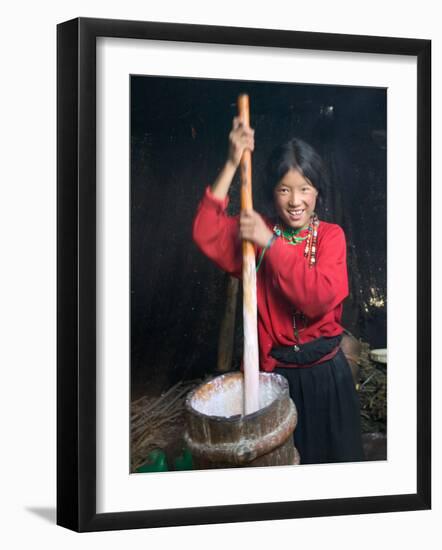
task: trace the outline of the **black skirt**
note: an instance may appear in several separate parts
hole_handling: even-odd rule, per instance
[[[362,441],[359,398],[355,389],[350,367],[341,348],[332,359],[311,367],[298,368],[277,366],[274,372],[283,375],[289,381],[290,395],[294,402],[298,413],[298,421],[294,434],[294,442],[300,454],[302,464],[311,464],[356,461],[364,460]]]

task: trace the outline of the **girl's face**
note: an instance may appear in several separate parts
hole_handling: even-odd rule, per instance
[[[297,170],[291,169],[285,175],[276,186],[274,192],[274,200],[277,213],[282,222],[287,226],[296,229],[302,228],[308,225],[310,218],[314,211],[318,192],[311,182],[307,179]]]

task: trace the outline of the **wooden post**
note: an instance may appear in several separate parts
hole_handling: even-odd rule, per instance
[[[237,305],[237,299],[239,283],[238,279],[229,275],[227,283],[226,300],[225,312],[220,326],[218,346],[217,371],[223,373],[228,372],[232,367],[232,361],[234,342],[235,320]]]
[[[243,314],[244,336],[244,414],[249,414],[259,410],[259,360],[257,326],[256,268],[254,244],[244,240],[242,245],[243,255]],[[245,149],[240,163],[241,185],[241,209],[252,209],[252,158],[250,149]],[[242,93],[238,98],[238,114],[245,126],[250,126],[249,96]]]

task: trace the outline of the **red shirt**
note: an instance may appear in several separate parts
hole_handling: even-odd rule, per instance
[[[293,325],[293,313],[298,312],[296,316],[300,343],[304,343],[321,336],[332,337],[342,333],[341,321],[343,301],[348,295],[348,282],[346,260],[346,242],[344,232],[340,226],[320,221],[317,238],[316,264],[310,268],[304,255],[304,243],[293,246],[282,238],[277,238],[266,252],[257,274],[258,333],[260,353],[260,368],[265,371],[272,371],[278,362],[269,355],[272,347],[293,345],[295,341]],[[193,224],[193,239],[202,252],[223,270],[239,278],[242,274],[242,249],[239,234],[239,216],[227,216],[226,209],[230,198],[220,200],[213,196],[208,186],[199,205]],[[257,257],[261,255],[261,249],[256,247]],[[307,229],[299,234],[307,235]],[[305,317],[302,324],[300,313]],[[266,220],[270,228],[271,223]]]

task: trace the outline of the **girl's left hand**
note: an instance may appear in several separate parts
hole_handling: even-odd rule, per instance
[[[240,236],[241,238],[252,242],[262,248],[266,246],[270,240],[273,234],[261,216],[257,212],[253,210],[243,210],[240,215],[239,222]]]

